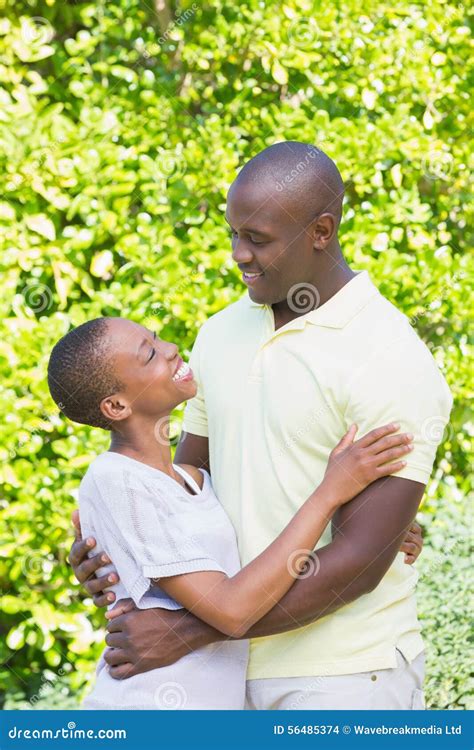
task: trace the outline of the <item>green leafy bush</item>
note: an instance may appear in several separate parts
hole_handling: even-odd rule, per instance
[[[352,1],[330,4],[291,0],[277,6],[252,0],[232,5],[217,0],[174,7],[167,2],[159,13],[138,0],[113,3],[4,0],[0,28],[0,259],[3,287],[0,303],[1,440],[0,499],[0,695],[9,696],[7,705],[47,703],[46,685],[52,684],[55,707],[65,691],[75,701],[92,673],[103,639],[102,614],[84,606],[66,560],[71,541],[70,514],[76,504],[79,479],[92,457],[106,446],[106,434],[65,423],[49,398],[44,373],[53,343],[72,326],[99,315],[119,315],[154,324],[163,337],[179,342],[185,355],[205,319],[244,292],[232,262],[223,213],[226,191],[240,164],[267,145],[284,138],[317,143],[335,159],[348,186],[341,232],[342,247],[354,268],[367,268],[376,284],[405,313],[432,350],[454,393],[455,406],[423,511],[428,545],[424,556],[420,603],[429,650],[428,698],[432,707],[465,707],[468,689],[464,578],[468,574],[466,542],[457,543],[467,525],[467,454],[469,443],[467,336],[468,255],[465,251],[468,195],[468,144],[464,135],[471,112],[465,73],[469,61],[468,30],[462,5],[438,0],[423,6],[404,0],[397,4]],[[429,568],[440,548],[451,550],[439,567]]]

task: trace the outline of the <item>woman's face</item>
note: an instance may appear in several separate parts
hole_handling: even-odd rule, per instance
[[[180,357],[176,345],[157,338],[155,333],[141,325],[125,319],[113,318],[109,322],[110,341],[113,359],[113,368],[118,379],[123,385],[122,391],[114,395],[115,400],[120,400],[126,409],[131,410],[127,415],[134,414],[154,418],[170,412],[179,404],[195,396],[198,389],[191,369]]]

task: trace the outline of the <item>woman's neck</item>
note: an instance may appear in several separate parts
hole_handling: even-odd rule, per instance
[[[111,438],[110,451],[122,454],[146,464],[163,472],[176,479],[173,465],[169,437],[169,415],[151,423],[141,424],[135,426],[127,425],[126,429],[113,430]]]

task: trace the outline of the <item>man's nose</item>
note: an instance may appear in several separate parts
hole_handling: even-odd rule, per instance
[[[243,240],[239,239],[235,239],[233,243],[232,252],[232,257],[235,263],[240,264],[247,264],[252,262],[254,256],[252,252],[247,243]]]

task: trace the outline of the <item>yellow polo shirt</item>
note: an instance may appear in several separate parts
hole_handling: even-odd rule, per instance
[[[366,272],[359,273],[322,306],[275,331],[272,307],[253,303],[247,295],[208,320],[199,332],[190,361],[199,385],[198,395],[187,405],[184,422],[186,432],[209,438],[211,474],[216,493],[236,528],[242,564],[247,564],[273,541],[322,479],[330,452],[353,421],[359,425],[358,438],[377,426],[396,420],[415,436],[414,451],[407,456],[408,465],[396,475],[424,483],[428,481],[437,449],[452,406],[451,394],[429,351],[411,327],[407,318],[377,291]],[[252,641],[248,679],[345,674],[395,667],[397,646],[411,662],[423,649],[415,603],[416,571],[405,562],[400,552],[376,590],[309,625],[296,630]],[[317,547],[331,542],[330,523]]]

